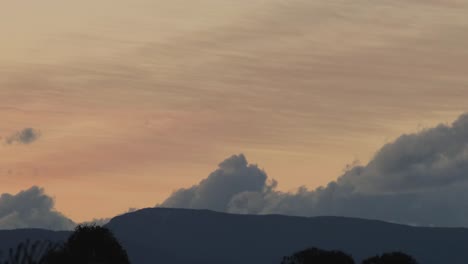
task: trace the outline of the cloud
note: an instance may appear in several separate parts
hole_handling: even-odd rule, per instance
[[[228,204],[235,195],[246,191],[259,192],[263,191],[267,177],[266,173],[261,170],[255,165],[249,165],[244,155],[239,155],[228,158],[219,165],[219,168],[198,184],[187,189],[181,189],[175,192],[165,201],[160,205],[164,207],[203,209],[210,209],[220,211],[225,211]]]
[[[11,145],[16,143],[21,144],[30,144],[36,141],[40,136],[40,132],[37,130],[33,128],[26,128],[22,130],[21,130],[6,138],[6,144]]]
[[[86,221],[79,224],[81,225],[92,225],[103,226],[110,222],[113,219],[111,218],[94,218],[94,219],[90,221]],[[131,207],[124,213],[118,215],[116,216],[122,215],[127,213],[131,213],[136,211],[140,209],[132,207]]]
[[[45,194],[43,189],[35,186],[27,190],[22,191],[15,195],[5,193],[0,196],[0,229],[33,228],[41,228],[53,230],[69,230],[73,229],[75,225],[73,221],[69,219],[59,212],[54,209],[54,199]]]
[[[403,135],[394,141],[382,147],[367,165],[352,167],[336,180],[313,191],[301,186],[296,192],[284,192],[276,190],[276,182],[268,179],[267,175],[255,165],[249,165],[243,155],[234,156],[221,163],[218,169],[197,185],[176,191],[159,206],[168,207],[201,208],[234,213],[265,214],[284,214],[304,216],[334,215],[377,219],[407,224],[447,226],[468,226],[468,214],[464,213],[468,205],[468,115],[464,114],[451,125],[441,125],[412,134]]]

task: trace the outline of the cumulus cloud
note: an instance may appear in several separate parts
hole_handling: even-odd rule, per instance
[[[19,144],[30,144],[37,140],[40,136],[40,132],[37,130],[33,128],[26,128],[22,130],[21,130],[6,138],[6,144],[11,145],[16,143]]]
[[[35,186],[27,190],[22,191],[15,195],[5,193],[0,196],[0,229],[33,228],[41,228],[53,230],[69,230],[73,229],[75,225],[73,221],[69,219],[54,209],[54,199],[45,194],[43,189]]]
[[[265,214],[284,214],[304,216],[334,215],[377,219],[407,224],[449,226],[468,226],[468,214],[464,213],[468,205],[468,115],[464,114],[451,125],[441,125],[412,134],[403,135],[394,141],[382,147],[366,166],[356,166],[348,170],[335,181],[314,190],[301,187],[295,192],[282,192],[276,189],[276,183],[268,178],[266,174],[255,165],[249,165],[243,155],[234,156],[221,163],[218,169],[197,185],[176,191],[159,206],[168,207],[201,208],[234,213]]]
[[[255,165],[249,165],[244,155],[239,155],[228,158],[219,165],[219,168],[198,184],[187,189],[181,189],[173,193],[161,206],[166,207],[182,208],[205,209],[205,208],[220,211],[225,211],[227,205],[235,195],[246,191],[257,192],[262,192],[266,186],[267,175]]]

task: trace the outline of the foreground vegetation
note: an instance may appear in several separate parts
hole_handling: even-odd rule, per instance
[[[92,226],[83,225],[76,228],[67,241],[61,244],[44,241],[39,241],[32,243],[28,241],[21,243],[15,248],[10,249],[8,253],[0,262],[0,264],[130,264],[128,256],[125,250],[120,244],[109,229],[103,227],[91,225]],[[315,248],[311,248],[297,252],[290,256],[285,256],[280,264],[355,264],[354,259],[349,255],[340,251],[328,251]],[[371,257],[365,260],[360,264],[417,264],[416,260],[409,255],[399,252],[393,252]]]
[[[298,252],[291,256],[284,257],[281,264],[356,264],[352,256],[340,251],[328,251],[315,248],[311,248]],[[412,257],[408,255],[401,252],[393,252],[391,253],[386,253],[382,255],[373,256],[362,261],[362,264],[417,264],[417,261]]]
[[[45,241],[39,241],[32,244],[28,241],[20,244],[15,248],[10,250],[8,256],[1,264],[130,264],[128,257],[126,252],[109,229],[103,227],[91,225],[92,226],[78,226],[65,243],[61,244],[57,244]]]

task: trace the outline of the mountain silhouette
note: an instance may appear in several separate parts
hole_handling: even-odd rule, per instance
[[[54,243],[61,243],[67,239],[71,233],[67,231],[53,231],[38,229],[19,229],[15,230],[0,230],[0,262],[9,256],[8,255],[10,249],[16,249],[19,244],[28,242],[33,243],[40,241]]]
[[[169,263],[174,264],[191,263],[262,264],[281,263],[282,258],[304,249],[314,247],[326,250],[338,250],[351,254],[357,263],[368,257],[396,251],[407,253],[412,256],[421,264],[433,264],[448,263],[457,264],[466,263],[468,256],[468,228],[445,228],[415,227],[370,220],[340,217],[301,217],[274,215],[238,215],[202,210],[149,208],[115,217],[106,225],[113,233],[128,253],[131,263],[137,264]],[[64,241],[70,233],[41,230],[14,230],[10,231],[0,231],[0,249],[5,252],[16,243],[28,239],[33,240],[44,239],[52,241]]]

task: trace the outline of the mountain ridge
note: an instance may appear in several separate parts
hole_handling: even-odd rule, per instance
[[[372,220],[335,216],[306,217],[278,215],[251,215],[233,214],[204,210],[164,208],[147,208],[114,217],[105,227],[111,229],[127,251],[133,264],[168,263],[176,264],[195,263],[205,264],[216,263],[256,263],[280,263],[282,257],[309,247],[317,247],[325,249],[342,250],[352,255],[358,263],[366,257],[391,251],[402,251],[414,256],[422,264],[465,263],[468,258],[468,228],[418,227],[386,222],[379,220]],[[20,229],[16,230],[0,230],[0,248],[3,252],[21,241],[43,239],[54,241],[63,241],[71,233],[66,231],[53,231],[38,229]]]
[[[351,254],[359,261],[366,257],[390,251],[403,251],[415,256],[423,264],[442,263],[448,259],[453,263],[467,263],[468,254],[462,245],[468,245],[468,228],[417,227],[380,221],[334,216],[306,217],[275,215],[253,215],[231,214],[205,210],[150,208],[115,217],[107,226],[113,230],[130,252],[138,252],[136,244],[140,244],[142,239],[147,241],[146,245],[151,244],[151,250],[164,251],[170,255],[183,256],[191,260],[173,263],[230,263],[279,263],[282,257],[308,247],[342,250]],[[152,263],[136,257],[134,263]],[[151,223],[155,226],[149,229],[143,228]],[[151,259],[158,257],[154,255]]]

